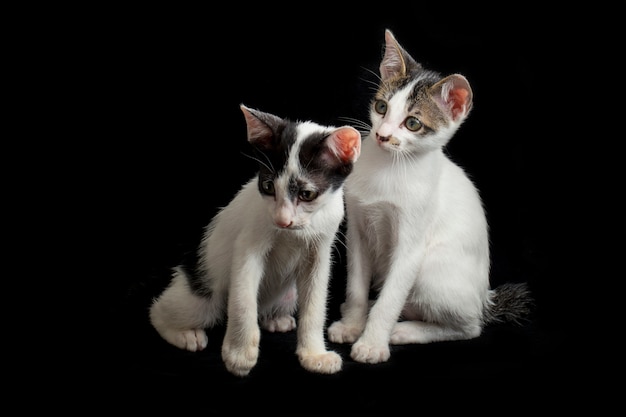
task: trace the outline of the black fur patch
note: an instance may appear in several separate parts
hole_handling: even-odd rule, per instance
[[[334,190],[340,187],[345,180],[348,174],[352,171],[353,163],[342,163],[339,161],[334,165],[329,165],[321,156],[326,147],[325,140],[330,132],[326,133],[321,133],[312,135],[305,140],[302,145],[299,157],[301,167],[305,171],[308,179],[315,183],[320,193],[326,192],[329,189]]]

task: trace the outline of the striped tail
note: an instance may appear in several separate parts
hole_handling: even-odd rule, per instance
[[[510,322],[518,325],[522,325],[528,321],[534,305],[534,300],[526,283],[505,283],[495,288],[492,293],[491,303],[489,307],[485,312],[484,319],[485,324]]]

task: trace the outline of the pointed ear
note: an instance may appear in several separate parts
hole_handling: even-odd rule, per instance
[[[341,164],[353,163],[358,159],[361,149],[361,135],[355,128],[348,126],[338,128],[330,134],[326,141],[326,144],[328,151],[325,155],[325,159],[333,165],[336,165],[336,161],[343,163]]]
[[[250,143],[262,149],[269,149],[273,147],[277,133],[280,127],[284,125],[283,119],[271,114],[252,109],[242,104],[241,103],[240,107],[244,115],[247,125],[247,138]]]
[[[405,76],[410,70],[418,69],[422,66],[414,60],[399,44],[390,30],[386,28],[385,33],[385,46],[384,55],[379,67],[382,81],[385,81],[396,76]]]
[[[400,45],[397,42],[391,31],[388,28],[385,32],[385,44],[384,55],[379,67],[379,70],[383,81],[397,75],[404,75],[406,72],[406,65],[403,59]]]
[[[459,74],[454,74],[444,78],[431,87],[431,96],[439,106],[453,121],[457,121],[467,116],[473,105],[473,93],[468,81],[465,77]]]

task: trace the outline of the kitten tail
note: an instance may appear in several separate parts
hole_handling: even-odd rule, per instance
[[[506,283],[495,288],[491,300],[490,308],[486,309],[484,317],[485,324],[510,322],[521,325],[529,321],[529,317],[534,304],[534,300],[526,283]]]

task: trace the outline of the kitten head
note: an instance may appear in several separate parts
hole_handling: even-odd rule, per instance
[[[445,146],[468,115],[472,107],[473,94],[467,79],[459,73],[443,77],[437,72],[424,69],[421,64],[411,57],[396,40],[391,31],[385,30],[385,52],[379,67],[381,79],[378,89],[371,103],[370,116],[372,128],[371,133],[372,139],[377,141],[380,148],[393,153],[410,154],[425,152]]]
[[[325,126],[309,121],[292,121],[241,105],[241,109],[246,120],[248,139],[256,153],[256,159],[259,163],[258,188],[261,195],[270,202],[269,209],[273,220],[277,227],[284,229],[301,229],[312,222],[315,213],[319,212],[332,200],[336,205],[338,197],[343,205],[342,194],[335,193],[342,188],[346,178],[352,170],[354,163],[360,155],[361,143],[360,133],[352,127],[348,126],[339,127]]]

